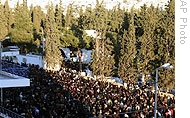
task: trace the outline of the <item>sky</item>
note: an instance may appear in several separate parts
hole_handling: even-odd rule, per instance
[[[129,8],[133,6],[133,4],[135,8],[138,8],[144,4],[147,4],[149,6],[151,3],[155,5],[156,7],[159,3],[162,6],[167,3],[168,0],[104,0],[104,3],[106,3],[106,8],[109,9],[110,9],[114,6],[119,3],[122,3],[121,5],[121,7]],[[96,0],[62,0],[63,4],[63,6],[64,8],[71,3],[74,2],[75,5],[80,7],[81,6],[85,6],[92,5],[90,6],[94,7],[96,3]],[[45,9],[45,6],[48,5],[49,2],[52,2],[54,5],[59,4],[59,0],[27,0],[28,5],[29,7],[32,3],[34,5],[32,6],[39,5],[43,8]],[[18,1],[19,1],[21,4],[23,0],[8,0],[9,4],[11,8],[15,8],[14,7]],[[7,0],[1,0],[2,4],[3,3]],[[123,3],[123,2],[123,1],[127,1],[127,3]],[[101,1],[103,0],[98,0]]]

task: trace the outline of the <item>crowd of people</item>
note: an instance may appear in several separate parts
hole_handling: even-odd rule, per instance
[[[129,80],[125,82],[126,86],[122,86],[108,82],[94,79],[90,78],[85,78],[79,75],[77,69],[68,67],[64,63],[59,71],[46,71],[38,67],[40,66],[30,65],[29,70],[29,77],[31,81],[30,87],[16,88],[6,88],[4,91],[4,107],[22,115],[28,118],[88,118],[153,118],[154,114],[154,94],[151,90],[151,87],[148,85],[140,85],[133,82]],[[158,118],[175,118],[175,97],[163,96],[158,96],[158,103],[157,114]]]

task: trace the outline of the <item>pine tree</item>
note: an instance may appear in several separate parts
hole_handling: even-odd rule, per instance
[[[79,28],[86,30],[92,29],[92,22],[91,24],[92,20],[92,12],[93,12],[91,7],[86,7],[84,12],[81,7],[81,11],[80,9],[79,14],[80,15],[78,19],[78,22]]]
[[[0,41],[1,41],[6,37],[8,33],[7,24],[7,20],[4,13],[4,9],[2,4],[1,3],[0,1],[0,24],[1,28],[0,33]]]
[[[14,21],[13,17],[12,8],[9,7],[8,0],[6,0],[4,6],[4,13],[7,21],[7,25],[6,26],[9,33],[10,33],[11,29],[11,27]]]
[[[60,42],[61,40],[61,45],[64,47],[70,47],[77,48],[79,44],[79,39],[76,37],[75,36],[72,30],[68,29],[67,31],[67,29],[63,29],[63,35],[61,37]]]
[[[115,62],[115,66],[118,68],[120,52],[120,42],[122,38],[122,32],[123,32],[122,30],[123,22],[125,14],[124,15],[125,11],[120,8],[120,4],[119,4],[117,5],[112,9],[108,11],[108,16],[107,27],[107,31],[106,36],[108,36],[111,40],[113,43],[114,47],[114,51],[115,57],[114,56]],[[118,70],[115,70],[115,75],[119,76],[118,75]]]
[[[85,30],[89,30],[91,29],[90,27],[92,23],[91,22],[92,18],[91,17],[92,9],[88,7],[86,8],[85,13],[82,8],[82,6],[78,12],[79,16],[79,17],[77,21],[78,21],[77,30],[78,28],[77,33],[78,36],[80,41],[79,46],[81,48],[92,49],[92,38],[86,34]]]
[[[12,44],[13,43],[17,43],[21,49],[21,54],[22,52],[27,53],[28,51],[27,47],[28,48],[31,46],[27,46],[33,44],[33,25],[31,19],[31,15],[30,17],[29,11],[27,7],[26,2],[22,2],[24,3],[20,5],[17,2],[17,6],[14,10],[14,18],[15,20],[13,28],[10,34]]]
[[[93,20],[93,27],[96,32],[97,36],[93,42],[94,48],[93,46],[92,54],[92,58],[90,66],[91,66],[93,74],[99,76],[105,76],[102,74],[104,74],[102,70],[104,70],[104,65],[103,67],[104,59],[103,61],[104,52],[103,48],[104,44],[103,44],[105,39],[106,29],[105,20],[107,16],[105,12],[105,9],[101,3],[100,4],[98,0],[96,0],[96,6],[93,12],[94,13]]]
[[[60,43],[59,36],[59,32],[56,25],[55,20],[54,9],[52,3],[50,7],[50,4],[48,7],[47,14],[45,22],[45,56],[44,58],[47,70],[48,69],[59,69],[62,62],[62,60],[61,53],[59,49]]]
[[[62,40],[62,46],[69,46],[63,43],[64,37],[64,31],[66,33],[65,29],[67,28],[64,28],[65,23],[64,14],[63,15],[64,10],[62,6],[62,0],[60,0],[59,5],[56,5],[55,10],[55,18],[56,26],[59,32],[58,35],[59,33],[59,38],[61,42]],[[67,40],[67,38],[64,39]]]
[[[63,31],[63,28],[65,24],[64,17],[63,11],[64,12],[62,5],[62,0],[60,0],[59,6],[57,5],[56,4],[55,13],[55,21],[57,25],[58,30],[61,32]]]
[[[84,24],[83,22],[83,29],[87,30],[92,29],[94,29],[93,23],[94,21],[94,17],[93,19],[94,13],[92,7],[87,6],[85,12],[85,17],[84,15],[85,19],[84,21],[83,19]]]
[[[141,28],[143,29],[143,35],[137,39],[141,42],[141,46],[139,51],[138,62],[138,70],[142,72],[143,74],[147,75],[153,72],[151,71],[155,69],[154,64],[151,63],[155,60],[154,50],[154,46],[155,40],[154,31],[156,27],[157,19],[154,17],[156,16],[154,7],[152,6],[148,8],[145,4],[141,9],[140,16],[141,20],[140,22],[142,26]]]
[[[93,42],[94,42],[94,47],[92,51],[92,57],[91,66],[94,75],[100,76],[103,78],[106,76],[110,76],[114,75],[115,67],[115,62],[114,57],[115,55],[113,49],[114,51],[114,46],[112,40],[114,39],[110,39],[106,34],[107,34],[108,26],[107,27],[108,21],[108,12],[103,5],[103,4],[98,2],[98,0],[97,1],[96,7],[94,10],[94,16],[92,17],[94,22],[94,29],[95,29],[98,36],[97,37]]]
[[[135,31],[134,20],[134,16],[133,7],[130,13],[130,17],[128,33],[125,30],[124,32],[121,44],[121,48],[120,52],[121,56],[119,62],[119,72],[118,72],[120,77],[124,80],[129,79],[135,81],[134,79],[136,79],[136,73],[137,73],[135,60],[137,52],[136,47],[136,40]]]
[[[161,65],[165,63],[169,63],[174,67],[175,67],[175,2],[174,0],[170,0],[167,5],[165,10],[162,12],[162,16],[159,22],[159,29],[156,31],[159,31],[158,36],[157,34],[158,39],[157,43],[158,47],[158,55],[157,57]],[[175,69],[173,68],[174,69],[169,70],[165,70],[159,71],[159,85],[164,88],[169,89],[173,88],[175,83],[175,79],[174,75]]]
[[[69,29],[73,26],[72,25],[77,23],[75,13],[76,13],[76,9],[74,9],[73,4],[69,4],[67,8],[67,11],[65,17],[65,28]]]
[[[35,32],[36,30],[36,34],[41,35],[42,26],[41,28],[42,19],[44,15],[44,14],[40,6],[35,6],[33,9],[32,16],[32,20],[34,27]]]
[[[113,76],[115,73],[115,68],[116,70],[114,57],[115,55],[113,50],[114,50],[113,42],[109,39],[111,38],[107,38],[103,40],[102,49],[102,56],[101,61],[102,61],[101,65],[102,63],[102,68],[101,72],[103,76],[107,77],[109,76]]]
[[[42,28],[42,23],[44,15],[44,14],[40,6],[36,6],[34,7],[31,9],[29,9],[33,11],[31,11],[32,15],[31,13],[33,25],[33,34],[36,47],[37,46],[39,46],[41,42],[42,32],[43,28],[42,30],[43,26]]]
[[[76,10],[73,8],[73,4],[69,4],[69,6],[68,6],[66,14],[62,22],[64,22],[63,26],[64,24],[64,26],[63,30],[61,34],[61,43],[63,47],[69,47],[67,46],[77,48],[79,44],[79,39],[76,35],[75,28],[77,25],[77,19],[75,15]]]

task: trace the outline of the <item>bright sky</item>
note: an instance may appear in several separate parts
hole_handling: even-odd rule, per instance
[[[166,5],[168,0],[138,0],[139,1],[141,2],[137,2],[137,0],[130,0],[126,0],[129,3],[125,4],[123,3],[124,0],[105,0],[103,1],[108,4],[105,6],[109,9],[116,5],[116,4],[121,3],[122,3],[124,4],[121,4],[121,7],[125,7],[124,6],[129,8],[134,5],[137,9],[138,7],[144,5],[142,4],[146,4],[150,5],[151,3],[155,5],[160,4],[162,7],[164,3]],[[85,5],[86,6],[91,4],[93,8],[94,4],[95,6],[96,0],[62,0],[63,4],[63,7],[65,7],[74,1],[74,4],[78,5],[76,6],[80,6]],[[35,7],[35,5],[39,5],[43,8],[45,8],[46,5],[48,5],[48,2],[52,2],[54,5],[59,4],[59,0],[27,0],[28,4],[29,7],[32,3]],[[19,1],[21,4],[23,0],[8,0],[10,7],[14,7],[18,1]],[[3,3],[7,0],[1,0],[2,4]],[[98,0],[101,1],[103,0]]]

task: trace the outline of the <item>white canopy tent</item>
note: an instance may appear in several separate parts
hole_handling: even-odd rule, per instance
[[[25,87],[30,86],[30,79],[23,77],[19,76],[9,73],[8,73],[4,71],[0,71],[0,81],[1,95],[1,104],[3,101],[3,90],[2,90],[3,88],[16,87]]]

